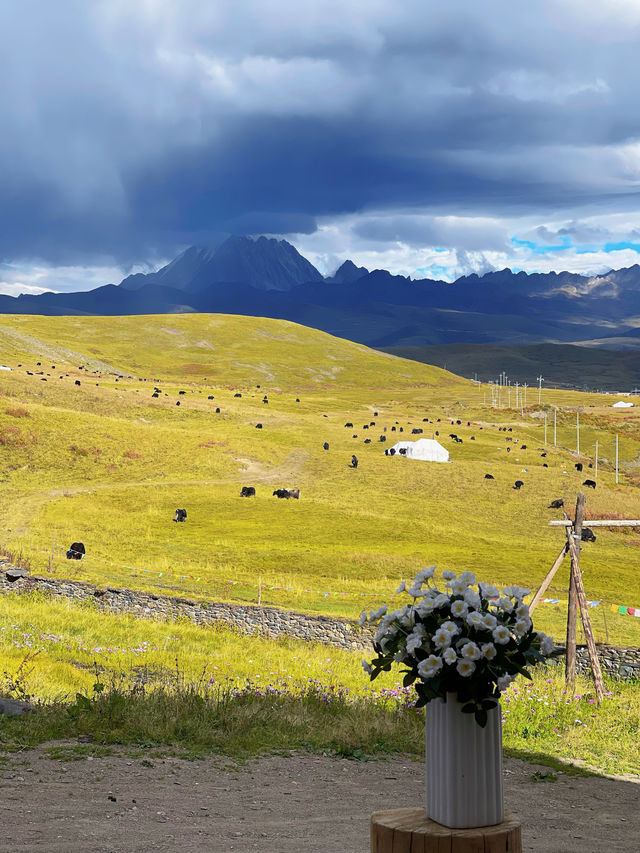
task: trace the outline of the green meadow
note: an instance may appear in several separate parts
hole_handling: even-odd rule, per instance
[[[270,604],[304,611],[351,617],[391,600],[399,581],[434,562],[439,569],[470,570],[483,580],[505,585],[515,583],[536,589],[563,545],[564,532],[547,524],[562,513],[546,508],[551,500],[562,497],[570,513],[585,477],[595,478],[595,446],[598,442],[597,489],[585,489],[589,517],[640,518],[640,414],[610,408],[617,397],[548,389],[528,391],[527,408],[492,407],[490,389],[434,367],[402,359],[284,321],[217,315],[52,318],[19,316],[0,317],[0,362],[13,370],[0,372],[0,548],[35,573],[198,598]],[[20,633],[35,638],[38,653],[28,667],[25,691],[48,701],[65,700],[95,683],[92,660],[131,690],[141,671],[147,684],[170,683],[176,668],[185,684],[205,677],[221,684],[284,675],[299,685],[307,678],[339,684],[358,695],[365,680],[355,655],[283,641],[276,643],[178,623],[149,623],[8,595],[0,603],[1,647],[10,683],[30,647],[19,642]],[[585,543],[580,560],[588,600],[605,602],[590,611],[597,640],[640,646],[640,619],[612,611],[613,606],[640,606],[638,529],[598,529],[596,543]],[[437,437],[450,453],[450,464],[426,463],[383,454],[397,440],[419,437]],[[567,605],[542,603],[536,613],[536,626],[562,640]],[[569,564],[560,569],[546,597],[565,600]],[[88,556],[81,561],[66,560],[65,551],[74,541],[84,542]],[[278,488],[300,488],[300,500],[278,500],[271,492]],[[620,475],[616,485],[613,465],[616,434],[619,438]],[[187,508],[187,523],[173,523],[175,508]],[[256,487],[256,498],[239,498],[243,485]],[[576,414],[580,419],[580,455],[576,454]],[[352,453],[359,459],[357,470],[350,467]]]

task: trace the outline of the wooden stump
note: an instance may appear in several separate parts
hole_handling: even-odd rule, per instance
[[[494,826],[460,829],[447,828],[427,818],[425,808],[403,808],[373,813],[371,820],[371,853],[522,853],[520,822],[512,815],[506,811],[504,821]]]

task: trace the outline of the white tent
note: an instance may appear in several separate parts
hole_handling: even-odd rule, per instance
[[[421,438],[415,441],[401,441],[395,444],[391,449],[395,451],[395,455],[404,455],[408,458],[434,462],[449,462],[449,453],[437,440]],[[399,454],[400,449],[406,449],[406,454]]]
[[[631,402],[621,401],[614,403],[612,407],[619,408],[627,408],[632,407],[635,405]]]

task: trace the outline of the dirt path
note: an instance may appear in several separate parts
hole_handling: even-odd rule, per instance
[[[76,761],[50,760],[42,749],[10,755],[0,767],[0,853],[43,851],[50,853],[179,853],[247,853],[258,850],[273,853],[368,853],[368,819],[372,810],[421,804],[423,779],[422,764],[403,758],[363,763],[318,756],[275,757],[251,761],[244,766],[227,768],[220,758],[193,762],[172,758],[128,758],[124,754]],[[550,770],[509,758],[505,766],[505,806],[519,816],[523,824],[523,850],[527,853],[632,853],[638,849],[640,835],[639,784],[628,781],[558,775],[556,781],[535,781]]]

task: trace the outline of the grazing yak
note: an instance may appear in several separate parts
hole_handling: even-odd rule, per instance
[[[345,423],[345,428],[353,428],[353,424],[352,422],[349,422]]]
[[[516,480],[513,487],[514,489],[519,490],[524,484],[524,482],[520,480]]]
[[[583,471],[583,464],[581,463],[575,463],[575,465],[574,466],[576,471],[581,472]]]
[[[548,506],[548,508],[552,508],[557,509],[564,507],[564,503],[563,499],[554,499]]]
[[[402,455],[406,456],[407,450],[407,448],[399,448],[399,454]]]
[[[582,529],[581,536],[581,541],[590,542],[596,542],[596,537],[591,528],[586,527]]]
[[[541,467],[547,468],[549,467],[547,463],[543,463],[543,466]]]
[[[527,449],[527,445],[526,444],[522,444],[521,447],[522,450],[526,450]]]
[[[251,486],[243,486],[241,490],[240,497],[251,497],[256,495],[255,487]]]
[[[241,398],[242,396],[242,394],[240,393],[235,393],[234,396],[234,398]]]
[[[412,430],[412,434],[421,434],[423,433],[423,429],[421,428],[413,428]]]
[[[263,427],[262,423],[257,423],[255,427],[257,429],[262,429]]]
[[[73,542],[70,547],[66,553],[66,558],[69,559],[81,560],[85,554],[85,547],[83,543],[79,542]]]
[[[488,473],[487,472],[484,476],[484,479],[490,480],[494,480],[495,479],[494,476]]]
[[[221,411],[219,407],[217,407],[215,411],[215,413],[220,413],[220,411]]]
[[[358,459],[356,455],[354,453],[351,458],[351,465],[350,467],[354,468],[354,469],[358,467]]]
[[[176,509],[174,516],[174,522],[185,522],[187,518],[187,514],[186,509]]]
[[[596,483],[594,480],[590,479],[586,479],[582,484],[584,486],[589,487],[595,489],[596,487]]]
[[[213,400],[214,398],[214,396],[212,395],[210,395],[206,398],[209,400]]]
[[[295,499],[299,499],[300,493],[300,489],[287,489],[282,488],[276,489],[273,493],[273,495],[280,499],[287,499],[287,500],[291,498]]]
[[[386,442],[386,435],[383,434],[379,436],[379,442]]]
[[[396,426],[392,426],[391,429],[391,431],[396,431]]]
[[[366,444],[371,443],[371,439],[367,438],[368,439],[365,439],[363,443],[365,443]]]
[[[325,441],[323,444],[323,449],[326,451],[330,450],[329,449],[329,443]]]
[[[74,384],[77,386],[80,386],[81,384],[80,380],[75,380]],[[28,370],[27,373],[29,373]],[[32,375],[31,373],[30,375]]]

